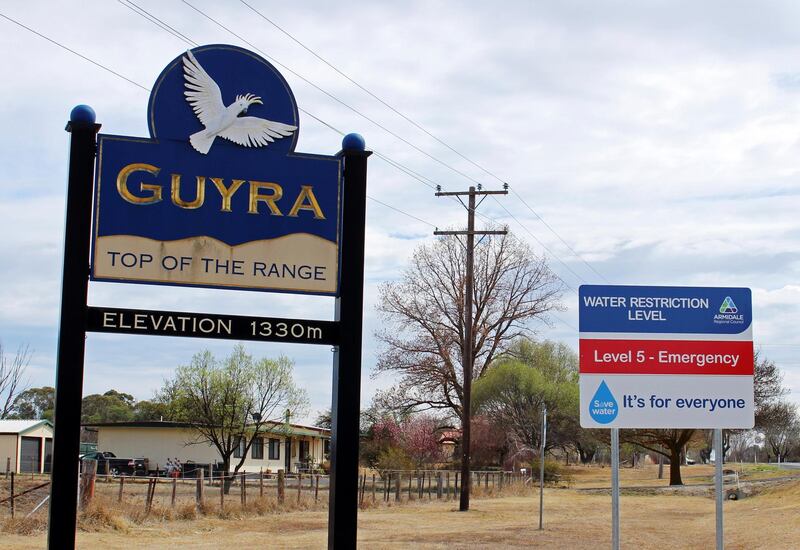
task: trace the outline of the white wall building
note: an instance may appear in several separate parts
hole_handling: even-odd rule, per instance
[[[53,424],[47,420],[0,420],[0,471],[8,470],[19,473],[46,473],[51,472],[52,458]]]
[[[198,432],[190,423],[161,421],[86,424],[85,428],[97,431],[97,451],[112,451],[117,457],[130,458],[147,458],[149,470],[163,469],[168,459],[179,459],[186,469],[187,462],[202,464],[218,464],[222,461],[219,452],[212,444],[200,440]],[[290,424],[275,423],[269,425],[266,432],[256,439],[247,454],[241,471],[257,472],[261,469],[276,472],[280,469],[290,472],[296,472],[320,466],[327,458],[330,442],[330,429]],[[232,468],[239,462],[244,445],[242,441],[242,450],[237,451],[231,459]]]

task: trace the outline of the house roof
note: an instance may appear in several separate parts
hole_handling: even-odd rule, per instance
[[[52,428],[53,424],[47,420],[27,420],[24,419],[20,420],[0,420],[0,434],[23,434],[41,425],[47,425]]]
[[[128,422],[115,422],[93,423],[82,424],[84,427],[93,428],[113,427],[126,428],[172,428],[191,429],[195,424],[187,422],[163,421],[130,421]],[[294,424],[289,424],[292,435],[316,435],[324,437],[330,437],[331,430],[324,428]],[[266,422],[266,432],[272,431],[268,427],[284,426],[283,422]]]

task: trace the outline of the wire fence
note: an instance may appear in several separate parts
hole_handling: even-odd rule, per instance
[[[205,469],[184,472],[185,477],[97,474],[97,462],[86,461],[79,476],[78,506],[85,511],[96,497],[107,507],[135,510],[137,514],[146,516],[155,508],[161,511],[192,506],[205,512],[216,510],[223,512],[233,507],[245,511],[254,507],[260,512],[267,508],[277,511],[328,505],[330,475],[315,473],[292,473],[267,471],[205,474]],[[358,505],[363,508],[383,503],[395,503],[425,500],[453,500],[459,498],[464,484],[459,470],[365,470],[358,472]],[[28,517],[38,511],[46,512],[50,482],[48,474],[18,474],[10,471],[0,493],[0,510],[5,507],[8,517]],[[505,489],[530,483],[530,478],[518,473],[495,471],[472,471],[470,477],[471,491],[477,495],[501,495]]]

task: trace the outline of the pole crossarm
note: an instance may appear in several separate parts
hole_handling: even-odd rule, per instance
[[[447,192],[439,191],[434,194],[438,197],[445,196],[453,196],[486,195],[507,195],[509,191],[505,190],[472,190],[470,191],[455,191]]]
[[[475,231],[444,231],[436,230],[433,234],[438,236],[443,235],[505,235],[509,232],[506,230],[497,230]]]

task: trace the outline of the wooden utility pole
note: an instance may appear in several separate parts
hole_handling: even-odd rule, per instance
[[[462,349],[463,381],[462,416],[462,435],[461,439],[462,457],[462,465],[461,470],[462,486],[459,511],[469,511],[470,479],[470,424],[471,390],[473,371],[474,349],[473,311],[474,250],[475,246],[475,235],[506,235],[508,230],[475,230],[475,210],[480,203],[476,204],[476,196],[482,195],[481,203],[487,195],[508,194],[507,183],[502,191],[484,191],[479,187],[471,186],[468,191],[444,192],[437,186],[436,197],[454,196],[466,207],[468,214],[467,231],[435,231],[433,235],[466,235],[466,265],[464,298],[464,340]],[[463,203],[460,196],[468,196],[468,206]]]

